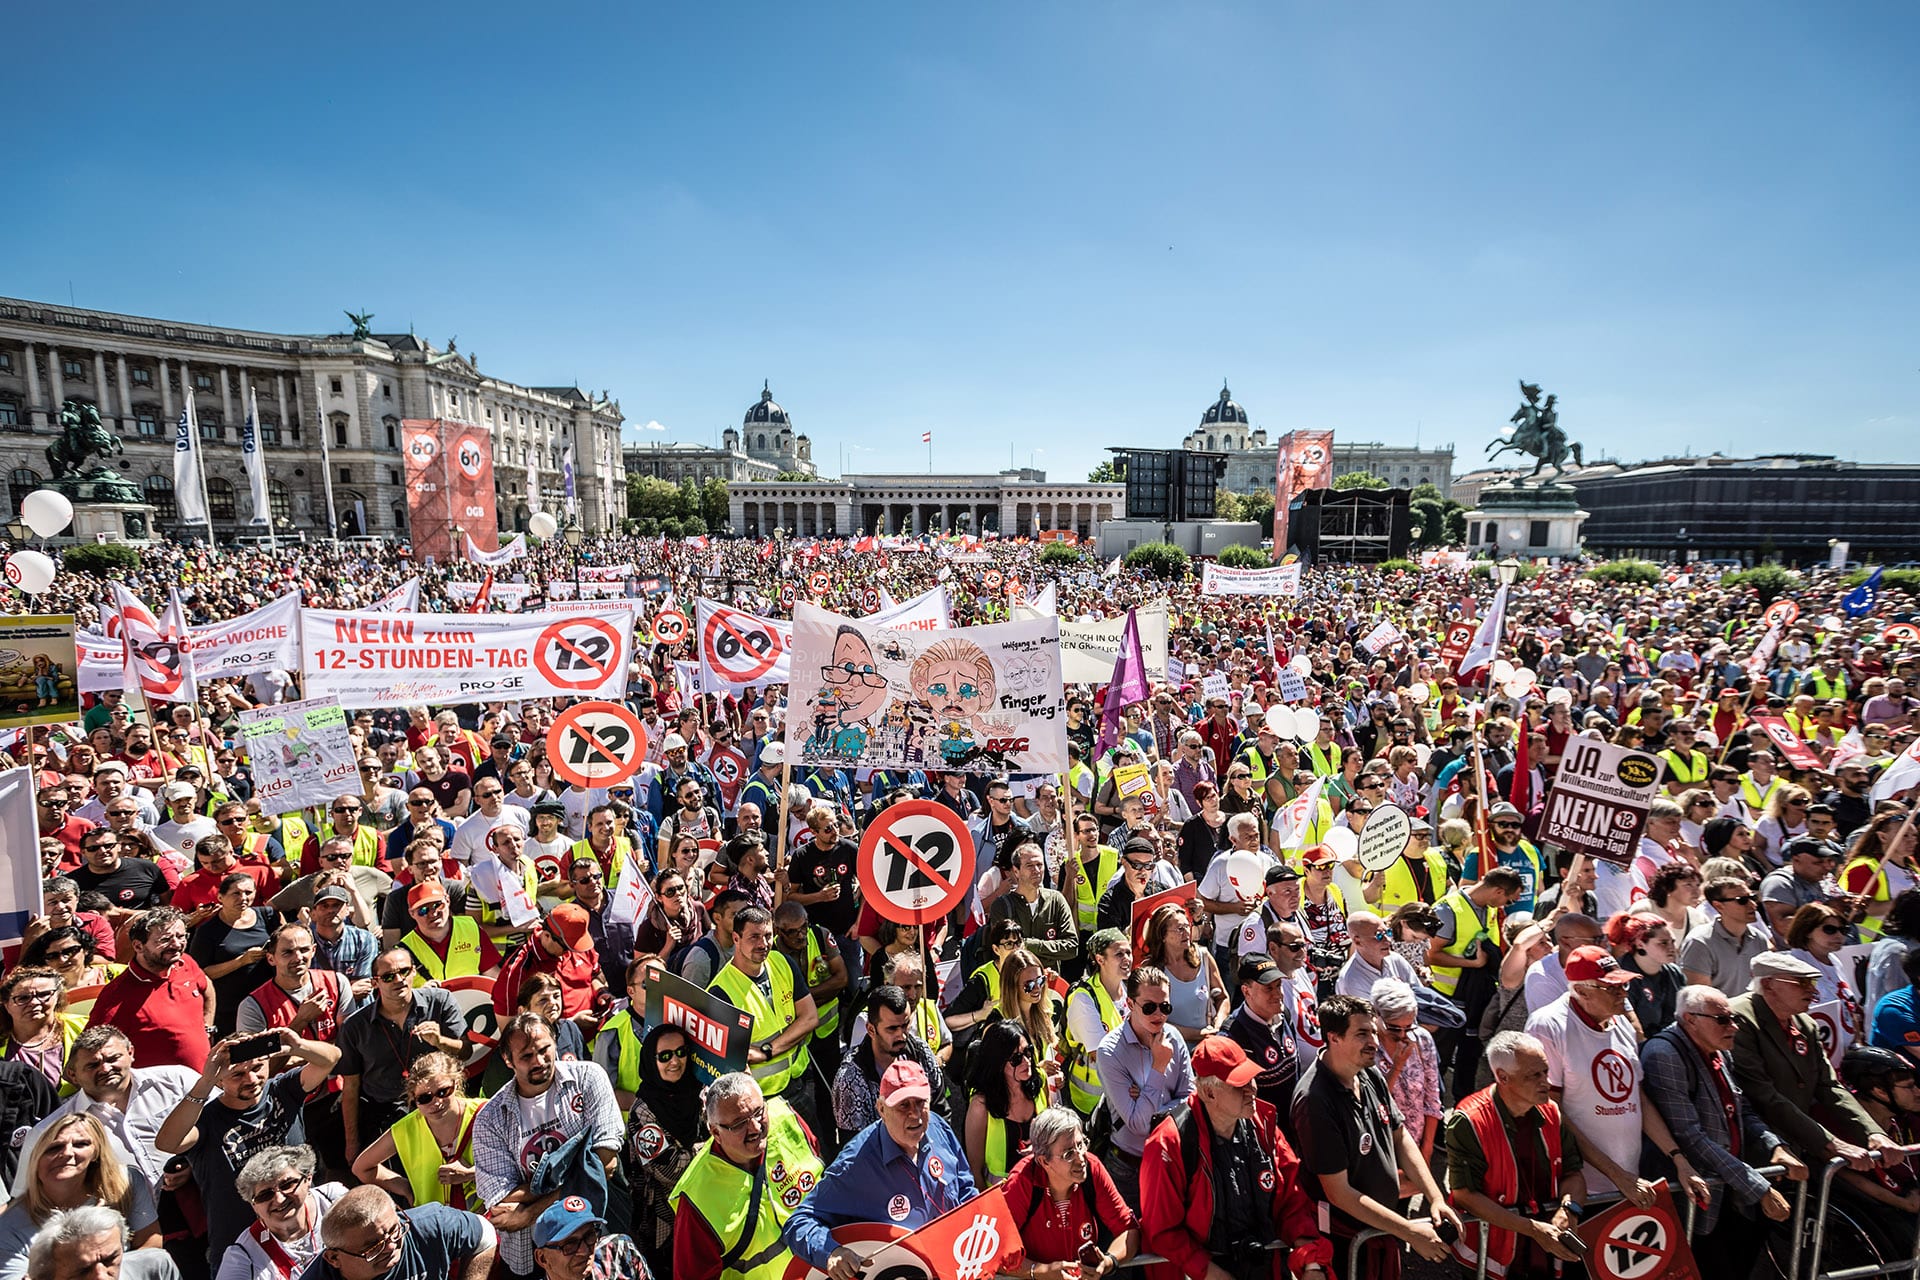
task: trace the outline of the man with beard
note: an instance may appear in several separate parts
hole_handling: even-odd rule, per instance
[[[416,967],[413,955],[404,947],[392,947],[381,953],[373,963],[374,1000],[358,1008],[341,1026],[335,1040],[342,1050],[339,1065],[345,1152],[350,1161],[406,1112],[406,1073],[415,1056],[437,1050],[463,1061],[472,1047],[461,1037],[467,1024],[451,993],[437,986],[414,987]]]
[[[258,1152],[274,1146],[299,1145],[305,1141],[303,1106],[306,1096],[323,1086],[339,1059],[339,1050],[331,1045],[302,1038],[289,1027],[278,1027],[279,1053],[289,1054],[294,1065],[278,1075],[270,1075],[274,1052],[232,1063],[229,1052],[246,1038],[230,1038],[211,1048],[199,1081],[174,1108],[153,1141],[158,1152],[186,1155],[207,1209],[209,1264],[216,1267],[226,1250],[253,1221],[252,1207],[238,1194],[236,1179],[242,1165]]]
[[[513,1087],[501,1089],[483,1105],[472,1121],[476,1189],[489,1208],[486,1216],[500,1233],[500,1258],[515,1275],[526,1276],[534,1270],[532,1227],[543,1211],[562,1196],[562,1189],[535,1195],[533,1182],[543,1160],[570,1140],[585,1134],[584,1159],[598,1159],[611,1176],[623,1136],[624,1122],[605,1070],[593,1061],[559,1061],[551,1027],[541,1015],[521,1012],[506,1022],[500,1037],[500,1052],[514,1073]]]
[[[933,1109],[943,1116],[947,1116],[945,1080],[933,1051],[912,1031],[912,1005],[902,988],[892,985],[874,987],[867,1000],[866,1036],[841,1065],[832,1086],[832,1110],[842,1141],[847,1141],[877,1120],[880,1082],[895,1061],[904,1059],[918,1063],[928,1076]]]
[[[802,1050],[807,1046],[818,1023],[817,1011],[804,974],[797,971],[784,955],[773,952],[773,916],[762,907],[739,908],[733,919],[735,948],[730,959],[714,976],[707,987],[752,1017],[748,1065],[767,1097],[782,1096],[811,1127],[815,1124],[812,1086],[803,1071]]]
[[[99,892],[106,897],[108,904],[105,914],[109,923],[117,928],[123,921],[137,913],[158,905],[170,895],[171,886],[161,865],[141,858],[124,856],[123,845],[127,838],[116,834],[110,829],[94,828],[85,833],[80,843],[84,863],[67,873],[82,892]]]
[[[137,1060],[148,1066],[205,1064],[210,1046],[207,1030],[216,1019],[213,984],[195,961],[185,955],[189,934],[185,915],[170,907],[158,907],[142,913],[127,928],[133,956],[126,970],[105,985],[89,1014],[89,1026],[117,1026],[130,1038]]]

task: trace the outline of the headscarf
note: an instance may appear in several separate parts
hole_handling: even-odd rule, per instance
[[[660,1075],[655,1054],[658,1041],[669,1032],[681,1035],[691,1052],[693,1042],[682,1027],[661,1024],[651,1029],[643,1039],[639,1064],[639,1084],[635,1095],[647,1104],[672,1141],[684,1149],[691,1150],[704,1136],[703,1111],[701,1105],[701,1087],[690,1059],[679,1083],[668,1083]]]

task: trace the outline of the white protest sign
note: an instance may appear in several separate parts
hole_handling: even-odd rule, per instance
[[[790,761],[836,767],[905,767],[967,772],[1058,773],[1066,769],[1066,735],[1056,619],[1050,617],[923,634],[874,625],[870,620],[849,618],[803,602],[795,607],[787,744]]]
[[[366,606],[369,611],[386,612],[402,612],[409,613],[418,611],[421,580],[416,576]]]
[[[1166,675],[1168,682],[1177,686],[1185,681],[1185,664],[1180,660],[1169,657],[1166,664]],[[1063,679],[1066,664],[1063,641]]]
[[[488,590],[489,603],[503,605],[506,612],[517,612],[534,590],[531,584],[496,581]],[[451,602],[469,607],[477,597],[481,584],[472,582],[447,582],[444,587]]]
[[[1664,767],[1658,758],[1648,753],[1582,737],[1568,739],[1559,770],[1547,793],[1539,831],[1540,841],[1622,865],[1632,860]]]
[[[1206,675],[1202,678],[1201,687],[1203,697],[1208,699],[1217,698],[1225,698],[1229,696],[1229,678],[1224,674],[1218,672]]]
[[[227,622],[190,628],[190,652],[196,678],[204,680],[275,670],[298,671],[301,666],[298,626],[300,596],[295,592]]]
[[[296,702],[252,708],[239,713],[241,734],[254,779],[254,797],[260,801],[262,812],[271,815],[294,811],[312,805],[325,806],[340,795],[359,792],[358,770],[344,712],[337,698],[318,697]]]
[[[1125,615],[1093,622],[1059,621],[1062,679],[1068,683],[1109,684],[1119,651],[1126,620]],[[1163,596],[1136,607],[1135,616],[1144,668],[1150,677],[1172,679],[1168,658],[1169,601]]]
[[[1299,673],[1287,667],[1281,667],[1276,674],[1276,683],[1279,694],[1283,701],[1289,703],[1303,702],[1307,700],[1308,692],[1305,680]]]
[[[696,637],[699,656],[699,688],[701,692],[726,692],[788,681],[793,626],[787,621],[759,616],[704,598],[696,599]]]
[[[1203,568],[1201,593],[1207,595],[1295,596],[1300,595],[1301,566],[1300,562],[1261,569],[1231,569],[1209,561]]]
[[[1412,823],[1407,813],[1396,805],[1380,804],[1370,813],[1359,835],[1357,858],[1363,868],[1371,873],[1384,871],[1402,856],[1411,839]]]
[[[107,636],[103,633],[82,630],[76,632],[77,686],[80,693],[96,693],[108,690],[133,691],[135,686],[127,677],[124,659],[124,643],[120,638]]]
[[[1368,651],[1376,656],[1382,654],[1390,646],[1403,638],[1403,634],[1391,621],[1382,621],[1360,642]]]
[[[18,768],[0,772],[0,846],[16,854],[6,859],[6,869],[0,873],[0,944],[11,944],[21,939],[28,919],[45,914],[40,861],[37,856],[19,856],[21,850],[30,853],[37,848],[36,770]]]
[[[473,563],[487,567],[498,567],[526,555],[528,548],[524,534],[519,534],[495,551],[487,552],[479,549],[470,532],[465,535],[467,558]]]
[[[580,608],[565,615],[359,613],[310,609],[301,611],[306,691],[313,697],[333,696],[356,708],[406,707],[423,703],[456,704],[498,699],[555,696],[617,699],[623,697],[632,647],[632,607],[615,604]]]

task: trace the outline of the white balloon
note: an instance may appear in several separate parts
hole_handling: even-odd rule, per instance
[[[23,592],[32,595],[45,591],[52,583],[56,574],[55,562],[48,556],[35,550],[21,550],[13,553],[6,562],[5,571],[8,582]]]
[[[39,537],[48,538],[56,536],[65,531],[71,522],[73,514],[72,504],[66,496],[54,490],[39,489],[27,494],[20,506],[20,517]]]
[[[1570,690],[1561,686],[1557,686],[1547,691],[1546,700],[1549,705],[1560,703],[1571,705],[1572,701],[1572,694]]]
[[[1358,847],[1358,834],[1346,827],[1332,827],[1326,833],[1322,842],[1334,852],[1337,859],[1343,862],[1353,860],[1357,857]]]
[[[1281,739],[1290,739],[1295,736],[1297,720],[1292,709],[1284,705],[1276,705],[1268,708],[1265,714],[1265,724]]]
[[[533,536],[544,540],[554,536],[558,528],[557,519],[551,514],[543,511],[534,513],[530,518],[528,530]]]
[[[1513,678],[1514,668],[1506,659],[1497,659],[1492,664],[1490,676],[1493,682],[1504,685],[1507,681]]]
[[[1828,631],[1837,632],[1845,630],[1846,626],[1845,622],[1836,615],[1828,615],[1821,620],[1821,626]]]
[[[1536,685],[1538,680],[1536,673],[1528,668],[1521,667],[1514,670],[1513,677],[1516,681],[1521,681],[1529,685]]]
[[[1416,761],[1419,768],[1424,770],[1432,754],[1433,748],[1427,744],[1415,743]]]
[[[1534,687],[1531,681],[1526,681],[1515,678],[1503,682],[1501,687],[1506,696],[1517,701],[1526,697],[1533,691]]]
[[[1572,626],[1578,627],[1584,624],[1585,620],[1584,614],[1580,611],[1575,610],[1569,614],[1569,620]]]
[[[1299,708],[1294,711],[1294,735],[1300,742],[1308,742],[1316,739],[1320,732],[1323,722],[1319,713],[1307,708]]]
[[[1303,678],[1310,676],[1312,671],[1312,659],[1306,654],[1297,654],[1290,659],[1288,665],[1290,669]]]
[[[1417,704],[1424,705],[1429,699],[1431,695],[1431,689],[1423,682],[1412,684],[1407,692],[1410,699]]]

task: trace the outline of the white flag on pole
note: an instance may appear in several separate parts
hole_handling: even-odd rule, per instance
[[[259,437],[257,395],[250,385],[247,391],[246,411],[242,429],[242,447],[243,461],[249,482],[252,510],[250,525],[271,527],[267,479],[262,445]]]
[[[176,426],[175,450],[173,468],[173,484],[175,503],[179,521],[184,525],[206,524],[207,516],[202,499],[199,477],[198,426],[191,387],[184,387],[185,398]]]

